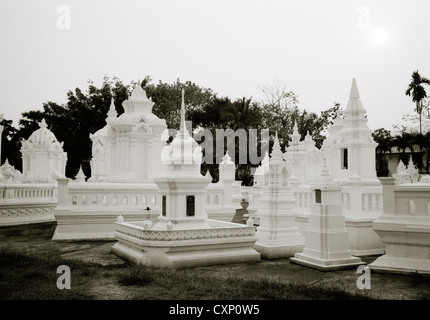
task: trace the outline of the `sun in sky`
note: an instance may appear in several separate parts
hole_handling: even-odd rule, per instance
[[[388,39],[388,35],[386,31],[383,29],[377,29],[373,31],[372,30],[371,36],[372,42],[377,45],[382,45],[386,44]]]

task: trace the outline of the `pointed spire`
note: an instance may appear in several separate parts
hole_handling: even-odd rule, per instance
[[[44,117],[40,123],[39,122],[39,127],[42,128],[42,129],[47,127],[47,125],[45,120]]]
[[[180,132],[185,133],[186,131],[185,113],[185,100],[184,96],[185,94],[184,88],[182,88],[181,92],[182,96],[181,105],[181,117],[180,128]]]
[[[305,137],[304,140],[304,141],[309,144],[313,144],[313,140],[312,135],[308,129]]]
[[[351,88],[350,95],[350,99],[358,99],[360,98],[358,89],[357,85],[356,80],[357,79],[353,78]]]
[[[407,167],[408,169],[410,168],[414,168],[415,166],[413,162],[412,155],[412,153],[409,158]]]
[[[293,128],[293,135],[295,135],[299,134],[298,131],[297,121],[295,120]]]
[[[291,136],[292,145],[298,145],[301,136],[298,131],[297,121],[295,120],[293,128],[293,134]]]
[[[280,145],[277,131],[276,132],[273,147],[270,160],[269,163],[276,164],[278,164],[282,162],[283,160],[283,156]]]
[[[117,113],[115,106],[113,97],[112,96],[110,107],[108,113],[107,112],[108,117],[117,117],[118,114]]]
[[[232,160],[228,153],[228,149],[225,154],[221,163],[220,163],[221,165],[230,164],[235,164],[232,161]]]
[[[205,175],[205,177],[210,178],[211,182],[213,179],[213,178],[210,173],[208,169]]]
[[[82,165],[81,165],[79,170],[76,176],[75,177],[76,181],[81,182],[85,182],[85,179],[86,177],[82,169]]]
[[[344,119],[345,123],[351,127],[362,126],[367,126],[367,119],[365,118],[366,110],[364,109],[360,99],[360,95],[359,95],[357,83],[355,78],[353,78],[351,87],[349,100],[346,108],[344,111]],[[361,123],[352,124],[355,121],[360,121]]]
[[[281,149],[278,136],[278,132],[276,130],[274,143],[273,148],[275,149],[276,147],[277,151],[279,148],[279,150]]]

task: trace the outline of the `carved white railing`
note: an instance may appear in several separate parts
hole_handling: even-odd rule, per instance
[[[359,189],[353,186],[342,186],[342,203],[344,212],[381,212],[382,214],[383,208],[382,186],[364,186]]]
[[[344,212],[348,212],[352,211],[357,212],[382,212],[383,208],[382,191],[382,186],[364,186],[359,189],[349,186],[342,186],[341,199]],[[296,207],[299,212],[309,212],[312,202],[315,201],[311,186],[307,185],[303,186],[293,186],[292,191],[293,195],[296,200]],[[257,193],[258,189],[255,186],[249,194]]]
[[[343,211],[349,211],[350,209],[350,193],[344,192],[342,192],[341,195],[342,205]]]
[[[426,184],[414,183],[416,184],[401,185],[395,186],[394,190],[395,204],[395,210],[394,214],[398,215],[415,216],[430,216],[430,184]]]
[[[0,225],[16,225],[28,223],[33,223],[55,221],[54,214],[53,216],[54,209],[57,204],[57,186],[52,183],[29,184],[17,183],[7,183],[5,184],[0,184]]]
[[[99,207],[104,206],[108,207],[123,206],[129,207],[132,206],[146,208],[153,210],[161,208],[161,197],[158,193],[158,189],[156,185],[149,184],[127,184],[123,183],[119,184],[113,183],[72,183],[74,182],[68,184],[68,191],[66,201],[65,203],[61,203],[61,205],[76,207]]]
[[[362,193],[362,211],[381,211],[383,210],[382,199],[382,192],[380,193]]]
[[[18,203],[27,203],[31,202],[42,203],[53,203],[57,201],[57,189],[56,185],[52,184],[27,184],[16,183],[12,184],[4,184],[0,185],[0,203],[5,203],[9,204]]]
[[[208,187],[207,191],[206,208],[210,210],[218,209],[223,207],[224,199],[224,191],[222,187],[222,185],[212,184]]]

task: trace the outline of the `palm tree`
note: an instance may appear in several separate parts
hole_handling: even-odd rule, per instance
[[[409,96],[412,96],[412,101],[416,103],[416,111],[419,115],[420,130],[420,134],[422,134],[422,121],[421,119],[423,106],[422,104],[422,100],[427,97],[426,91],[422,85],[423,84],[425,84],[430,85],[430,80],[426,78],[421,76],[417,70],[412,73],[412,80],[409,85],[407,90],[406,90],[405,94]]]

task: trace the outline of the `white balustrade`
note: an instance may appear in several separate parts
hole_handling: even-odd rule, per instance
[[[57,201],[57,187],[53,184],[4,184],[1,186],[0,184],[0,203],[12,203],[35,202],[39,203],[42,202],[46,202],[51,203]]]
[[[100,190],[96,193],[88,194],[82,190],[73,190],[73,193],[69,193],[69,203],[73,206],[139,206],[153,208],[158,208],[159,204],[159,196],[154,189],[153,192],[147,193],[142,194],[135,191],[130,190],[129,192],[119,193],[108,193],[108,190],[102,191]]]
[[[362,210],[367,212],[382,211],[382,193],[362,193]]]

